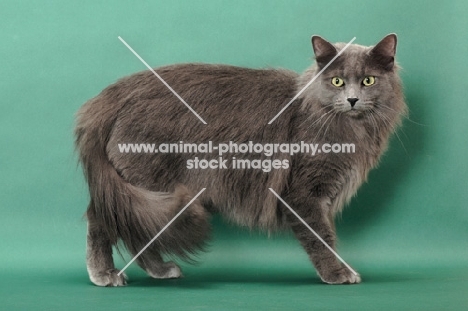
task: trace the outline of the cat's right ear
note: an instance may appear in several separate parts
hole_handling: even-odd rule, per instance
[[[337,50],[335,46],[321,37],[316,35],[314,35],[311,39],[313,49],[315,54],[315,58],[319,68],[323,67],[337,55]]]

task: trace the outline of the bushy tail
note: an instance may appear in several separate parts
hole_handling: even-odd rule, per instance
[[[128,250],[134,254],[141,250],[195,195],[183,186],[177,186],[174,192],[155,192],[136,187],[123,180],[107,157],[106,146],[119,111],[123,103],[115,99],[109,100],[104,93],[86,103],[78,112],[75,132],[76,138],[76,146],[86,179],[88,183],[91,201],[87,211],[87,216],[104,229],[113,246],[121,239]],[[174,254],[186,259],[202,246],[209,234],[209,222],[207,213],[196,199],[179,217],[145,252],[146,256],[161,253]]]

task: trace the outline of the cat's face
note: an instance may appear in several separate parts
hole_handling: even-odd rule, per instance
[[[311,85],[310,93],[319,103],[321,107],[314,107],[315,112],[318,109],[324,113],[331,112],[353,118],[361,119],[367,117],[377,119],[391,119],[405,111],[404,103],[396,99],[401,98],[401,89],[394,58],[396,50],[396,36],[392,34],[387,36],[374,47],[368,47],[357,45],[351,45],[318,77],[316,85]],[[312,39],[317,64],[314,73],[316,74],[334,58],[346,45],[339,43],[334,45],[315,35]]]
[[[366,49],[356,46],[352,46],[346,55],[347,61],[341,63],[324,72],[320,78],[320,82],[322,87],[321,97],[322,103],[330,105],[336,112],[345,113],[350,116],[358,117],[367,111],[377,108],[381,94],[392,90],[391,89],[387,73],[366,65]]]

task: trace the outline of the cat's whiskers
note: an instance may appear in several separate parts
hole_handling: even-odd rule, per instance
[[[395,126],[391,124],[390,119],[388,116],[378,110],[372,109],[373,113],[377,115],[385,124],[393,130],[394,130]]]
[[[316,124],[319,122],[326,116],[334,110],[331,110],[325,113],[319,118],[309,125],[306,131],[306,132],[310,129]]]
[[[394,124],[390,127],[392,127],[392,132],[394,132],[397,136],[399,139],[398,134],[397,130],[398,131],[402,131],[401,132],[408,140],[408,137],[405,132],[404,129],[399,127],[395,124]],[[384,114],[386,113],[381,112],[383,118],[384,116],[388,120],[389,126],[392,123],[390,118],[386,115]],[[397,112],[396,111],[390,108],[390,107],[386,107],[388,108],[395,112]],[[408,119],[410,121],[414,123],[413,121]],[[419,124],[417,125],[421,125],[423,124]],[[382,106],[385,107],[387,106]]]
[[[308,121],[309,121],[315,116],[327,109],[329,107],[333,105],[334,104],[327,104],[329,105],[325,105],[319,109],[320,110],[314,112],[307,117],[305,121],[304,121],[299,125],[301,126]],[[310,129],[310,126],[309,127]]]
[[[408,155],[408,152],[403,142],[398,134],[397,130],[395,127],[395,125],[392,125],[390,118],[383,113],[376,110],[375,112],[378,116],[379,115],[383,122],[384,122],[391,128],[392,132],[394,132],[397,138],[400,142],[406,154]]]
[[[339,113],[333,113],[333,117],[330,121],[326,129],[325,130],[324,135],[323,133],[323,137],[326,137],[326,134],[331,124],[333,123],[334,119]]]
[[[391,132],[395,132],[397,128],[396,127],[394,124],[392,124],[390,117],[386,115],[382,112],[377,110],[374,110],[374,112],[383,123],[389,128]]]
[[[373,140],[376,136],[377,122],[373,115],[374,110],[368,110],[368,112],[366,114],[369,118],[372,124],[373,130],[373,134],[372,138]]]
[[[376,110],[375,113],[380,117],[391,130],[392,132],[396,132],[397,128],[398,127],[394,124],[393,123],[389,116],[388,116],[384,113],[380,111]]]
[[[338,103],[335,105],[335,109],[336,108],[340,109],[338,111],[343,113],[346,112],[346,108],[345,110],[346,105],[342,103]]]
[[[314,137],[313,142],[314,142],[318,141],[315,139],[319,138],[320,133],[325,124],[337,114],[332,110],[327,113],[327,114],[332,113],[330,116],[328,116],[322,124],[317,132],[316,136]],[[321,138],[325,138],[323,137],[325,136],[321,137]]]
[[[407,119],[409,121],[414,124],[421,126],[427,126],[427,125],[420,123],[417,122],[411,119],[410,118],[409,116],[405,115],[403,115],[403,118]],[[393,112],[400,114],[400,113],[395,110],[392,108],[385,105],[379,105],[379,107],[385,108]],[[408,109],[409,111],[409,108]]]

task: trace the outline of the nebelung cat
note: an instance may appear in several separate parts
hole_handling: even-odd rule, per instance
[[[105,89],[96,97],[87,102],[78,113],[76,131],[76,144],[90,191],[90,202],[88,207],[87,266],[91,282],[101,286],[120,286],[126,284],[126,277],[115,268],[111,248],[120,241],[134,256],[203,188],[207,189],[138,258],[137,263],[153,278],[177,278],[182,274],[176,263],[163,261],[163,254],[175,255],[185,259],[202,248],[210,233],[210,214],[217,213],[242,226],[267,230],[291,228],[309,256],[322,280],[329,284],[359,283],[361,279],[338,261],[335,257],[268,189],[273,189],[334,249],[336,240],[334,217],[357,191],[386,148],[389,137],[400,123],[406,109],[395,58],[397,37],[391,33],[372,48],[351,44],[271,125],[267,124],[305,85],[345,47],[343,43],[332,44],[318,36],[312,36],[312,43],[316,61],[302,76],[288,70],[250,69],[224,65],[183,64],[154,69],[208,124],[203,123],[149,70],[122,79]],[[218,154],[170,153],[122,153],[117,146],[123,143],[177,143],[181,141],[193,143],[223,143],[227,142],[286,143],[303,141],[320,144],[333,143],[355,144],[355,153],[327,153],[290,155],[285,152],[274,157],[290,164],[286,168],[274,169],[267,173],[257,169],[188,169],[186,163],[195,157],[202,159],[218,158]],[[231,155],[243,159],[266,159],[266,155],[240,153]]]

